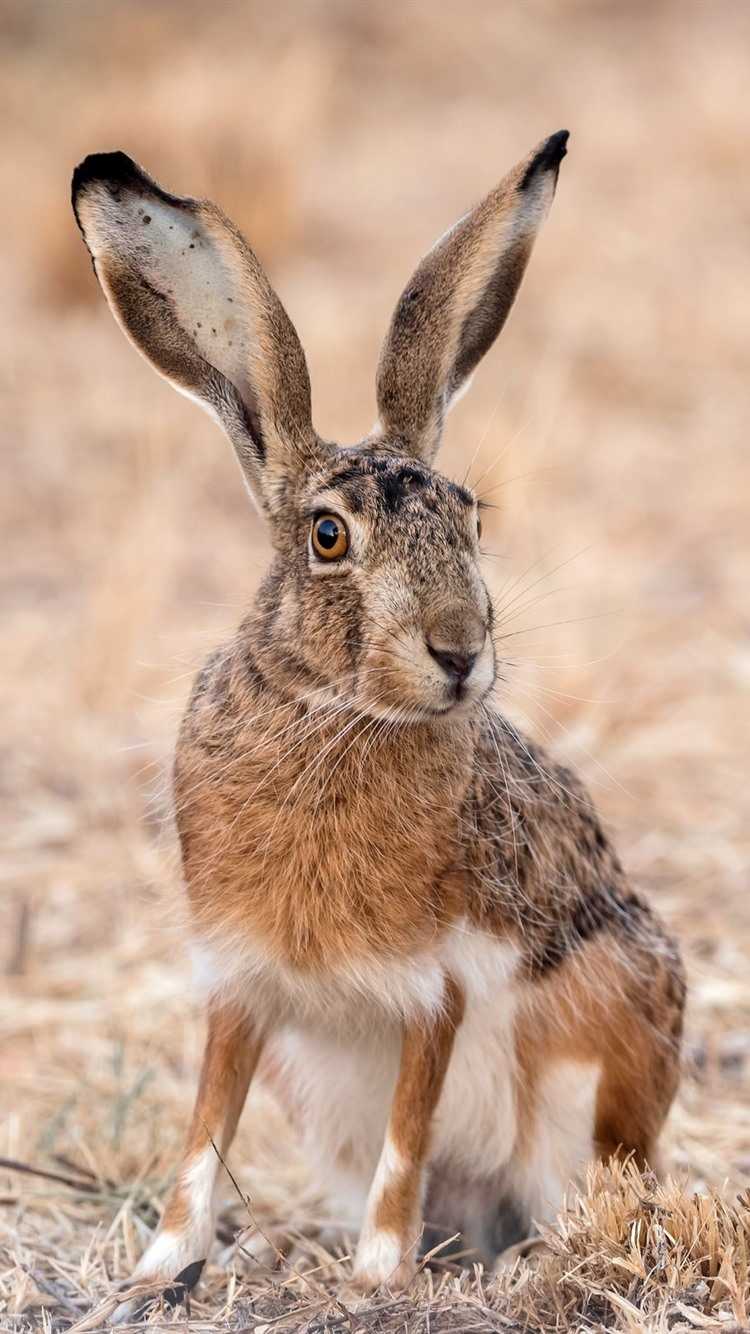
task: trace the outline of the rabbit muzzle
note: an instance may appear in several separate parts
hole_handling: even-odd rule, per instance
[[[444,675],[447,694],[458,703],[465,699],[470,690],[470,681],[486,643],[487,637],[487,627],[478,613],[472,607],[464,607],[459,604],[448,608],[428,623],[424,637],[428,653]]]
[[[489,630],[487,609],[480,610],[475,599],[466,598],[435,610],[434,606],[423,609],[412,600],[409,610],[387,617],[381,605],[377,619],[383,628],[381,633],[373,635],[369,649],[358,673],[359,701],[368,711],[400,717],[404,721],[467,713],[477,706],[495,683],[494,645]]]

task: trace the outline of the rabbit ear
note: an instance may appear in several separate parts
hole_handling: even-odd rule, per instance
[[[568,131],[561,131],[548,138],[510,172],[494,191],[450,229],[424,258],[399,299],[382,351],[377,376],[378,432],[386,443],[395,442],[402,451],[430,462],[439,446],[445,413],[503,327],[521,281],[538,230],[552,202],[560,163],[566,152]]]
[[[137,349],[181,392],[194,399],[219,421],[232,441],[252,493],[264,508],[272,510],[275,494],[292,471],[299,472],[314,461],[318,444],[312,427],[309,376],[299,337],[255,256],[233,224],[212,203],[169,195],[123,152],[89,155],[73,174],[73,209],[113,314]]]

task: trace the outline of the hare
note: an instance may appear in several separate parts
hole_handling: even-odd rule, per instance
[[[594,1155],[631,1154],[639,1164],[655,1164],[657,1138],[676,1089],[685,988],[678,949],[627,879],[582,785],[509,722],[490,699],[503,640],[480,569],[480,509],[473,492],[432,470],[447,411],[504,325],[555,188],[568,136],[564,130],[543,141],[443,237],[419,264],[397,304],[377,370],[378,422],[357,446],[337,446],[315,434],[306,359],[291,321],[242,235],[213,203],[170,195],[122,152],[89,155],[73,174],[73,207],[105,295],[123,331],[160,374],[210,413],[230,437],[251,495],[268,521],[270,565],[253,607],[229,644],[212,654],[195,683],[176,747],[175,802],[195,951],[205,988],[208,1031],[197,1099],[176,1183],[135,1277],[165,1282],[172,1302],[197,1281],[213,1238],[215,1181],[260,1060],[284,1095],[327,1185],[334,1215],[358,1236],[353,1282],[361,1293],[405,1287],[415,1275],[424,1223],[456,1231],[488,1263],[513,1220],[521,1231],[554,1218],[568,1185]]]

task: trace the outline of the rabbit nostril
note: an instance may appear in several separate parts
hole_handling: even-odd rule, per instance
[[[478,656],[476,653],[464,653],[436,648],[426,639],[426,645],[431,656],[439,665],[448,677],[455,683],[460,685],[467,679],[471,672]]]

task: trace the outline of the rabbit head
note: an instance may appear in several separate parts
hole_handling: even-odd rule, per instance
[[[432,470],[447,412],[505,323],[538,231],[551,202],[568,135],[564,130],[545,140],[482,201],[443,236],[418,266],[398,302],[380,357],[377,378],[378,423],[357,446],[341,447],[322,440],[313,429],[308,367],[295,329],[248,244],[215,204],[169,194],[122,152],[91,155],[75,170],[73,206],[110,308],[129,338],[160,374],[213,415],[231,439],[252,497],[268,521],[275,556],[260,598],[262,627],[256,655],[261,671],[283,677],[291,690],[342,693],[363,712],[406,721],[466,712],[492,687],[495,673],[491,604],[479,567],[479,514],[474,494]]]

